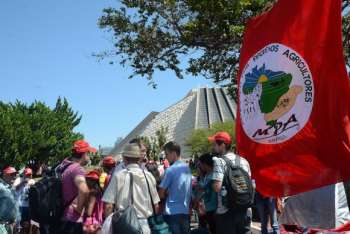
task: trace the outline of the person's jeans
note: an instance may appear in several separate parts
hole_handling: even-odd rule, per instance
[[[190,218],[188,214],[178,214],[174,215],[165,215],[164,218],[165,222],[167,223],[172,234],[189,234],[190,232]]]
[[[268,226],[267,228],[269,217],[270,217],[271,226],[273,230],[273,234],[278,234],[280,233],[279,228],[279,224],[277,219],[276,200],[275,198],[264,198],[259,194],[257,192],[256,197],[256,205],[259,215],[261,223],[261,233],[264,234],[268,234]]]
[[[29,221],[30,221],[30,218],[29,207],[20,207],[21,219],[22,222]]]
[[[219,234],[228,234],[226,233],[235,234],[250,234],[251,232],[250,226],[251,224],[251,218],[249,214],[248,213],[248,209],[243,209],[245,210],[228,210],[226,213],[222,214],[216,214],[215,216],[216,228],[216,233]]]

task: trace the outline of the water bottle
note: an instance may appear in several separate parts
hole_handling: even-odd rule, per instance
[[[221,196],[224,197],[226,197],[227,193],[227,191],[225,187],[226,186],[222,186],[221,192]]]
[[[254,191],[256,188],[256,183],[254,179],[252,179],[252,184]]]
[[[223,206],[227,206],[227,197],[226,197],[228,192],[227,191],[225,187],[226,186],[222,186],[221,193],[220,193],[222,198],[222,202]]]

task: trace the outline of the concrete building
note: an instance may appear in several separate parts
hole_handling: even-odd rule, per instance
[[[114,148],[111,153],[114,155],[120,155],[125,145],[132,139],[138,136],[154,137],[157,130],[159,130],[162,126],[168,129],[167,136],[167,140],[173,140],[180,144],[182,148],[182,156],[186,158],[191,157],[185,144],[187,136],[195,129],[204,128],[209,128],[212,123],[231,121],[236,118],[236,104],[225,88],[199,88],[197,89],[192,89],[183,99],[161,112],[152,112],[148,115],[118,144]]]
[[[100,147],[99,149],[101,157],[104,157],[110,155],[110,154],[113,149],[113,147]]]

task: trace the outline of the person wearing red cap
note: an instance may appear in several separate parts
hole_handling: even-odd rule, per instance
[[[102,164],[102,165],[105,171],[110,172],[115,167],[116,163],[115,158],[114,160],[113,156],[109,155],[110,156],[107,156],[103,159]]]
[[[86,181],[85,174],[85,169],[82,167],[88,164],[90,160],[89,153],[95,153],[96,149],[90,146],[89,143],[83,140],[79,140],[74,142],[72,149],[72,156],[66,159],[60,164],[59,168],[65,168],[62,174],[62,192],[64,205],[67,207],[64,212],[63,220],[58,231],[61,233],[71,233],[78,234],[83,233],[83,227],[82,223],[87,207],[89,196],[89,189]],[[73,203],[76,198],[77,203]]]
[[[109,183],[110,179],[111,176],[116,165],[116,162],[112,155],[108,156],[106,156],[102,161],[102,167],[104,171],[105,172],[101,173],[100,180],[99,179],[100,185],[103,189],[106,189]]]
[[[84,215],[80,218],[83,223],[83,232],[86,234],[92,234],[99,233],[103,220],[103,209],[102,194],[102,190],[99,184],[100,171],[96,170],[92,170],[87,172],[85,176],[86,181],[89,192],[89,196],[88,196],[86,209]],[[78,207],[78,198],[75,198],[72,203],[72,204],[68,209],[68,213],[74,213],[74,207]]]
[[[13,186],[15,180],[17,176],[17,171],[14,167],[8,166],[2,170],[2,175],[0,179],[0,232],[4,228],[7,232],[11,233],[14,229],[15,225],[20,219],[18,207],[18,203],[16,202],[15,195],[16,195]]]
[[[232,234],[238,233],[240,234],[251,233],[250,228],[251,219],[251,215],[249,209],[239,210],[233,210],[228,208],[227,204],[225,204],[226,199],[227,191],[223,183],[224,176],[226,169],[226,165],[225,158],[231,161],[235,166],[238,161],[239,165],[243,169],[250,175],[250,167],[248,161],[232,152],[231,151],[232,140],[230,134],[226,132],[218,132],[207,139],[213,144],[213,150],[217,155],[217,157],[213,157],[214,165],[212,177],[213,182],[212,185],[213,190],[218,193],[218,200],[215,219],[216,223],[216,234],[226,234],[227,230],[231,230]]]
[[[15,188],[16,194],[16,198],[18,203],[21,216],[21,227],[25,233],[29,232],[30,226],[29,202],[29,190],[31,186],[35,184],[35,180],[32,179],[32,175],[33,173],[31,168],[28,167],[24,169],[23,173],[23,177],[21,177],[18,184]]]
[[[10,187],[12,187],[17,176],[17,170],[13,167],[9,166],[5,168],[4,169],[2,173],[2,178],[5,183]]]
[[[18,205],[15,199],[14,192],[11,185],[10,185],[13,180],[12,178],[6,178],[7,182],[2,178],[7,177],[9,176],[6,174],[10,172],[8,170],[4,170],[2,171],[3,175],[0,179],[0,233],[12,233],[16,220],[18,220],[19,216]]]
[[[23,173],[26,178],[32,178],[33,173],[31,168],[25,168],[24,172]]]

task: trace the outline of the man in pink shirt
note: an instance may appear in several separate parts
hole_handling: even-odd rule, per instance
[[[74,143],[72,151],[72,156],[66,159],[61,163],[60,167],[65,169],[62,175],[62,189],[64,204],[67,208],[65,210],[62,224],[59,233],[63,233],[67,234],[71,233],[78,234],[83,233],[82,223],[84,218],[84,213],[86,209],[88,202],[89,194],[89,190],[85,178],[85,169],[82,167],[88,164],[90,160],[88,155],[91,151],[93,154],[97,150],[93,148],[84,140],[79,140]]]

